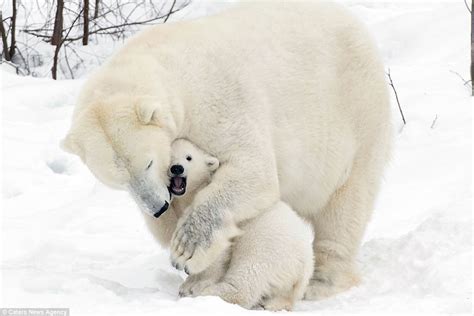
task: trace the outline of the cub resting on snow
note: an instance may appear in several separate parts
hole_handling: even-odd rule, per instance
[[[296,301],[302,298],[313,271],[312,233],[310,228],[289,206],[282,202],[277,204],[257,217],[247,221],[234,230],[234,244],[219,259],[203,272],[189,276],[179,290],[181,296],[215,295],[231,302],[238,302],[247,309],[260,305],[269,310],[291,309]],[[152,233],[161,244],[169,247],[173,232],[179,222],[186,219],[186,210],[191,204],[197,192],[210,183],[213,172],[219,167],[219,161],[201,150],[187,140],[181,139],[172,143],[172,157],[169,172],[171,179],[170,189],[174,196],[169,209],[157,219],[145,214],[145,220]]]

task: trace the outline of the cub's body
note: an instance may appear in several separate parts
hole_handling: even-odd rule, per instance
[[[255,218],[247,221],[235,229],[235,238],[229,249],[211,266],[199,274],[190,275],[179,291],[182,296],[217,295],[231,302],[238,298],[244,307],[250,308],[261,305],[270,310],[292,309],[295,301],[302,298],[313,271],[312,233],[310,228],[289,206],[279,201],[276,205]],[[172,144],[171,166],[182,166],[182,171],[178,174],[186,180],[187,186],[185,195],[173,198],[169,209],[157,219],[145,214],[145,219],[151,232],[163,246],[169,246],[173,232],[179,221],[186,217],[186,211],[198,191],[210,183],[212,174],[218,167],[218,161],[187,141],[180,139]]]

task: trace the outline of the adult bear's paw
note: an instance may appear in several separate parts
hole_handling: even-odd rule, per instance
[[[178,224],[172,239],[170,251],[172,265],[176,268],[180,270],[184,269],[187,273],[196,274],[203,271],[219,258],[230,245],[231,239],[239,235],[239,230],[232,221],[220,221],[219,225],[207,217],[200,216],[199,212],[194,211],[184,218]]]
[[[316,267],[311,280],[306,289],[304,297],[305,300],[319,300],[327,298],[347,290],[350,288],[359,284],[360,280],[357,274],[350,267],[350,265],[338,260],[330,260],[321,265]]]

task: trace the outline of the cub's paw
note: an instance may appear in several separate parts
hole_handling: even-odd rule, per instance
[[[220,282],[215,284],[208,287],[201,291],[201,296],[216,296],[221,298],[225,301],[232,304],[236,304],[248,309],[251,309],[255,304],[255,300],[254,295],[230,283],[224,282]]]
[[[197,275],[190,275],[186,280],[180,287],[179,292],[179,296],[182,297],[192,297],[201,296],[202,291],[206,289],[206,288],[215,284],[214,280],[201,278]]]
[[[277,297],[279,298],[275,298],[269,299],[262,303],[261,305],[265,310],[276,311],[283,311],[281,310],[291,311],[293,310],[294,302],[289,298]]]

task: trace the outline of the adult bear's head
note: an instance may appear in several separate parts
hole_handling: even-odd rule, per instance
[[[61,144],[63,149],[79,156],[97,178],[102,182],[110,187],[129,191],[138,203],[142,210],[151,215],[158,217],[168,208],[170,197],[167,172],[170,161],[170,153],[171,144],[176,132],[176,124],[168,105],[159,103],[155,97],[136,97],[123,93],[117,93],[110,96],[101,96],[100,101],[88,99],[81,101],[75,111],[71,128],[68,134]]]

